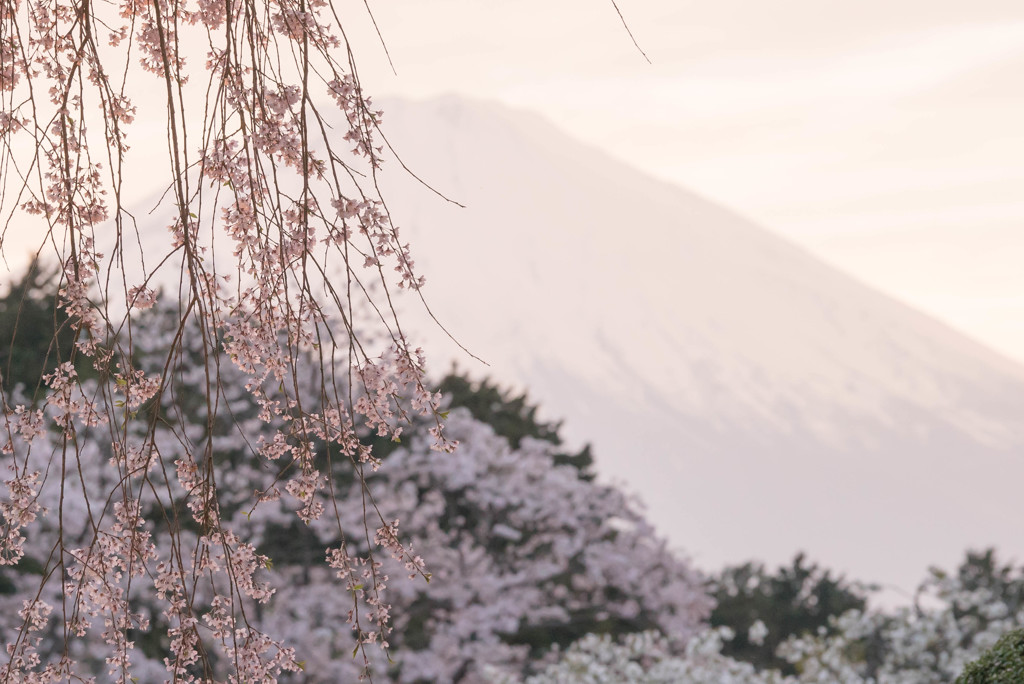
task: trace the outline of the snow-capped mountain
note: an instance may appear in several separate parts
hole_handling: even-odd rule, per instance
[[[968,338],[819,262],[802,250],[712,203],[652,178],[575,141],[536,116],[490,104],[447,98],[423,103],[385,102],[384,130],[407,166],[437,190],[467,206],[450,204],[390,163],[382,185],[394,220],[411,243],[430,306],[458,340],[491,365],[485,368],[462,352],[424,318],[417,327],[439,374],[454,358],[464,370],[527,389],[549,418],[565,419],[564,430],[576,443],[593,442],[601,476],[622,482],[645,501],[654,524],[705,567],[752,558],[784,563],[798,550],[855,578],[893,585],[910,593],[930,563],[951,566],[967,548],[995,545],[1006,555],[1024,559],[1024,496],[1024,370]]]

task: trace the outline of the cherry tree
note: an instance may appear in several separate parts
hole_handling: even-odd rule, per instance
[[[380,113],[363,91],[340,19],[326,0],[0,0],[0,250],[13,238],[34,234],[37,254],[59,265],[57,304],[73,345],[52,344],[38,388],[2,386],[0,526],[0,636],[6,645],[0,676],[4,682],[142,681],[323,682],[367,676],[396,681],[518,681],[549,643],[572,644],[530,681],[571,681],[566,673],[592,668],[592,681],[945,682],[1024,616],[985,591],[937,581],[930,586],[945,608],[885,615],[856,610],[839,618],[834,635],[802,637],[784,644],[781,654],[801,667],[795,680],[721,656],[722,631],[694,633],[710,607],[690,566],[671,556],[621,495],[554,463],[550,445],[527,441],[516,450],[463,412],[452,411],[447,436],[440,396],[427,387],[423,352],[411,347],[394,308],[399,291],[418,299],[424,281],[375,187],[384,149]],[[139,129],[154,122],[166,133],[165,156],[132,154]],[[873,664],[853,656],[868,637],[884,641],[885,656]],[[618,642],[587,632],[655,631]],[[370,436],[400,445],[386,457],[369,448]],[[156,196],[139,198],[156,181]]]
[[[261,415],[265,409],[245,386],[247,373],[230,363],[222,369],[221,410],[212,417],[201,389],[206,367],[196,321],[186,322],[180,353],[166,369],[164,351],[178,333],[179,313],[164,303],[141,315],[132,353],[144,374],[164,373],[171,401],[152,427],[128,420],[124,427],[134,450],[123,455],[107,437],[109,423],[80,426],[77,469],[60,487],[40,485],[30,513],[37,514],[21,544],[22,562],[0,573],[0,634],[15,643],[31,620],[34,653],[74,659],[79,675],[102,675],[110,666],[115,623],[94,604],[111,583],[73,566],[67,582],[39,582],[57,537],[78,546],[93,540],[91,516],[106,514],[91,493],[115,491],[124,476],[142,478],[150,493],[138,498],[136,532],[147,569],[134,578],[119,564],[115,573],[126,577],[120,596],[129,606],[122,634],[125,662],[116,663],[140,681],[160,681],[185,637],[173,594],[181,587],[159,549],[201,547],[203,572],[190,574],[189,609],[199,617],[204,677],[220,680],[237,667],[224,622],[228,609],[216,568],[231,566],[241,579],[233,603],[254,635],[266,635],[265,667],[280,665],[279,681],[328,682],[358,678],[369,665],[378,682],[489,682],[488,666],[523,673],[554,644],[567,644],[586,632],[625,633],[656,629],[677,653],[706,619],[711,606],[700,576],[668,550],[622,493],[588,478],[573,465],[556,465],[554,441],[525,438],[517,449],[462,408],[451,410],[446,430],[461,443],[454,454],[433,451],[432,419],[413,420],[403,439],[366,472],[325,467],[331,457],[330,441],[321,435],[313,445],[316,468],[330,475],[331,498],[273,493],[289,467],[286,417]],[[220,484],[216,523],[182,515],[195,504],[187,474],[195,467],[178,455],[205,441],[212,444],[211,477]],[[45,428],[47,416],[60,415],[52,406],[39,415],[40,434],[16,440],[0,464],[46,472],[64,432]],[[319,411],[316,356],[306,352],[295,369],[302,403]],[[65,595],[76,598],[71,614],[82,635],[66,640],[67,620],[48,616],[42,606],[60,605]],[[78,385],[84,397],[97,392],[103,383],[90,377]],[[309,516],[306,509],[322,502],[334,515]],[[356,659],[365,641],[386,641],[388,650],[367,649]],[[218,531],[229,538],[217,547],[202,541]],[[105,546],[100,562],[118,563],[121,557]],[[358,428],[361,450],[371,435],[365,426]],[[347,533],[378,526],[374,537]],[[415,581],[398,581],[384,591],[387,576]],[[379,547],[393,552],[368,561]],[[123,521],[111,526],[125,538]],[[62,510],[64,518],[39,513]],[[395,539],[400,520],[404,540]],[[419,554],[430,560],[425,572]],[[115,504],[115,520],[125,518]]]
[[[4,386],[0,443],[7,470],[1,510],[0,564],[18,571],[16,619],[4,624],[8,655],[0,667],[3,681],[46,682],[88,680],[101,662],[112,681],[157,680],[154,663],[167,681],[272,681],[303,668],[291,644],[259,627],[275,589],[262,578],[271,560],[258,552],[258,522],[265,511],[287,511],[299,529],[333,530],[320,562],[352,605],[345,613],[360,671],[386,658],[393,623],[384,568],[393,562],[424,583],[428,573],[394,518],[383,516],[367,475],[383,463],[365,444],[367,434],[398,441],[408,420],[426,421],[430,449],[447,454],[456,444],[444,434],[439,395],[424,382],[424,354],[410,345],[392,304],[399,289],[418,299],[423,280],[375,188],[383,147],[381,115],[363,91],[341,20],[328,0],[0,0],[0,247],[34,233],[36,257],[60,264],[58,307],[74,342],[69,352],[55,343],[46,352],[51,370],[23,393]],[[344,474],[359,493],[359,516],[339,504],[335,487]],[[145,143],[154,122],[166,133],[165,155],[154,155]],[[156,305],[174,315],[146,317]],[[61,647],[42,652],[56,638]]]
[[[357,478],[380,463],[356,435],[365,429],[396,440],[411,413],[431,419],[432,447],[443,452],[455,447],[443,432],[437,396],[424,383],[422,352],[411,348],[390,304],[396,288],[417,293],[423,282],[373,186],[381,151],[377,130],[381,115],[362,91],[339,19],[324,0],[147,1],[5,0],[0,4],[0,206],[4,241],[35,231],[39,254],[61,264],[59,306],[75,338],[70,355],[51,345],[54,370],[40,379],[40,402],[5,391],[2,446],[7,468],[0,537],[0,563],[24,570],[31,549],[36,583],[6,631],[8,655],[0,668],[2,681],[79,681],[91,670],[85,660],[101,658],[112,681],[132,681],[140,641],[159,620],[168,644],[162,677],[175,681],[274,681],[281,673],[301,669],[291,646],[255,628],[251,605],[268,601],[274,590],[257,576],[266,561],[228,519],[244,494],[251,513],[281,498],[300,524],[333,524],[339,542],[321,558],[357,608],[349,617],[364,667],[391,630],[380,557],[394,556],[423,576],[422,561],[405,546],[394,520],[367,521],[368,530],[348,528],[330,490],[335,469],[348,468]],[[261,439],[245,444],[259,484],[244,492],[234,488],[230,472],[220,471],[222,424],[238,425],[238,398],[226,393],[228,372],[251,400]],[[176,311],[170,326],[160,326],[159,362],[139,351],[149,310],[163,293]],[[132,157],[133,132],[142,117],[166,127],[166,158]],[[137,182],[144,175],[164,182],[151,214],[138,223]],[[63,646],[43,659],[37,647],[56,628]],[[135,598],[151,592],[160,611],[141,611]],[[356,552],[349,541],[360,534],[373,540]]]

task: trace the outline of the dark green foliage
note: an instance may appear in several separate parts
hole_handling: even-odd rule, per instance
[[[1004,635],[995,645],[976,660],[968,664],[961,675],[956,679],[956,684],[1019,684],[1024,682],[1024,630],[1017,629]]]
[[[40,386],[42,375],[51,372],[59,364],[71,358],[75,338],[65,313],[56,306],[59,283],[58,270],[54,267],[46,267],[35,259],[21,278],[13,282],[4,296],[0,298],[0,371],[4,391],[9,392],[18,384],[23,384],[27,393],[32,396]]]
[[[276,525],[268,525],[258,552],[268,557],[272,563],[300,565],[307,570],[325,557],[326,547],[308,527],[295,520],[287,527]],[[309,582],[306,576],[305,581]]]
[[[0,596],[16,593],[18,586],[12,578],[15,575],[42,575],[45,571],[43,564],[33,558],[25,556],[21,558],[16,565],[0,568]]]
[[[540,423],[536,417],[537,408],[527,403],[525,394],[516,396],[485,379],[479,382],[474,382],[454,369],[439,384],[438,391],[450,398],[452,407],[462,406],[468,409],[475,418],[490,425],[498,435],[507,438],[513,449],[518,449],[523,438],[528,436],[557,444],[562,443],[558,434],[559,424]]]
[[[790,636],[816,632],[820,628],[829,629],[829,619],[852,609],[864,610],[866,603],[865,591],[841,577],[834,578],[829,571],[805,562],[803,553],[796,555],[790,567],[781,567],[774,573],[769,573],[762,564],[752,563],[725,568],[711,583],[710,590],[717,602],[710,619],[712,626],[727,626],[735,632],[735,638],[724,646],[723,653],[730,657],[748,662],[760,669],[777,669],[788,674],[796,674],[793,665],[775,656],[776,647]],[[751,643],[748,636],[751,626],[760,619],[769,631],[762,644]]]
[[[474,382],[454,368],[441,382],[437,389],[449,399],[451,407],[466,407],[474,418],[491,426],[499,436],[505,437],[513,449],[518,449],[523,438],[530,437],[546,441],[558,446],[563,445],[559,432],[561,423],[542,423],[536,418],[537,407],[529,404],[525,393],[517,395],[485,380]],[[571,465],[579,471],[582,479],[589,481],[594,479],[592,449],[589,444],[576,453],[562,452],[554,454],[555,465]]]

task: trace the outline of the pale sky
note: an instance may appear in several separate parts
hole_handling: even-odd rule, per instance
[[[369,0],[398,73],[392,74],[360,0],[344,0],[340,6],[365,87],[373,94],[421,97],[450,93],[495,100],[541,112],[564,130],[654,175],[703,194],[806,247],[868,283],[947,322],[1024,363],[1024,4],[1017,0],[860,0],[856,2],[729,0],[619,0],[619,6],[652,65],[634,48],[609,0],[516,1],[470,0]]]

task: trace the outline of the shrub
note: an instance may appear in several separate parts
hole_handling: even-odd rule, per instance
[[[979,658],[967,665],[963,672],[956,680],[956,684],[1017,684],[1024,681],[1024,629],[1017,629],[1006,634],[990,649]]]

